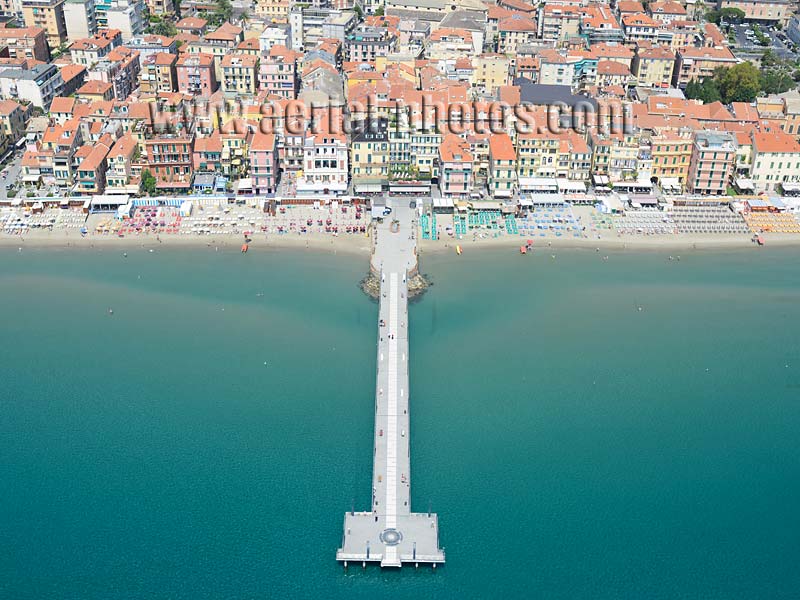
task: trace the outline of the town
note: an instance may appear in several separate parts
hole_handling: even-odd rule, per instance
[[[612,235],[741,234],[763,243],[763,234],[800,234],[800,93],[795,89],[800,77],[800,18],[790,0],[721,0],[717,2],[556,0],[539,4],[516,0],[380,0],[257,0],[253,3],[186,0],[3,0],[0,6],[0,150],[3,186],[0,190],[0,232],[13,235],[72,226],[85,235],[136,235],[147,233],[275,232],[366,233],[361,206],[386,207],[392,196],[419,198],[421,239],[506,236],[600,238],[605,229]]]

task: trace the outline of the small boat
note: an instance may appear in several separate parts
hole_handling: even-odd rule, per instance
[[[524,246],[520,246],[519,250],[520,254],[524,255],[527,254],[527,247],[523,245]]]
[[[460,245],[457,245],[456,247],[456,251],[458,255],[461,255],[462,253],[462,249]]]
[[[765,243],[764,238],[760,236],[758,236],[756,240],[759,246],[763,246]]]
[[[246,243],[242,245],[241,250],[242,253],[246,253],[247,252],[249,247],[247,243]]]

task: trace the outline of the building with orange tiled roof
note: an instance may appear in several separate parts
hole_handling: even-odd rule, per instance
[[[751,135],[753,152],[751,173],[751,177],[756,191],[779,192],[781,183],[800,183],[800,144],[795,137],[782,131],[754,131]]]
[[[632,67],[633,74],[637,77],[638,85],[648,87],[669,88],[672,82],[675,65],[675,55],[673,51],[665,47],[660,46],[648,47],[642,46],[637,48]]]
[[[70,49],[71,58],[74,63],[86,66],[91,66],[109,54],[115,48],[122,45],[122,32],[117,29],[102,29],[92,37],[77,40],[71,44]]]
[[[302,54],[281,45],[275,45],[270,50],[268,55],[262,58],[259,67],[259,89],[273,95],[288,99],[296,99],[299,88],[298,65],[302,59]]]
[[[542,7],[538,16],[538,36],[543,40],[550,42],[558,42],[578,36],[582,19],[582,11],[579,7],[545,3]]]
[[[278,160],[277,139],[276,134],[257,131],[253,136],[249,149],[250,157],[250,175],[252,179],[254,194],[271,194],[275,192],[277,186],[278,170]]]
[[[139,153],[139,146],[138,141],[132,134],[126,134],[118,138],[106,156],[106,192],[135,194],[139,192],[139,177],[135,176],[133,167],[136,157]]]
[[[90,80],[78,89],[77,94],[79,98],[90,100],[111,100],[114,96],[113,84],[97,80]]]
[[[206,32],[208,21],[205,19],[198,17],[184,17],[175,24],[176,29],[180,32],[189,33],[200,36]]]
[[[533,43],[536,39],[537,33],[537,26],[534,20],[529,16],[522,14],[515,14],[502,20],[498,24],[498,52],[506,54],[515,54],[520,45]]]
[[[88,149],[88,155],[81,160],[77,169],[75,188],[77,192],[85,194],[101,194],[105,191],[106,183],[106,174],[107,166],[106,159],[112,142],[109,136],[103,136],[100,141],[96,142],[91,146],[86,146]]]
[[[630,14],[641,14],[645,12],[643,4],[637,0],[619,0],[616,4],[617,13],[620,18]]]
[[[498,133],[491,136],[489,140],[489,162],[487,186],[490,194],[494,199],[512,198],[517,192],[518,187],[517,172],[517,156],[511,139],[507,133]]]
[[[648,4],[647,11],[651,18],[655,21],[668,25],[673,21],[678,20],[685,20],[687,17],[687,11],[685,7],[674,0],[656,0]]]
[[[45,28],[39,27],[7,28],[4,24],[0,28],[0,46],[7,46],[10,58],[31,58],[45,62],[50,61],[50,55]]]
[[[258,84],[258,70],[259,60],[257,56],[246,54],[228,54],[223,57],[220,65],[222,76],[222,90],[227,95],[255,95]]]
[[[178,58],[176,55],[167,53],[158,53],[147,56],[142,63],[140,74],[140,92],[143,94],[154,94],[173,92],[178,89],[178,84],[176,66]]]
[[[673,86],[684,88],[693,79],[697,81],[713,76],[715,70],[720,67],[728,68],[738,63],[738,59],[726,48],[700,48],[688,47],[678,50],[676,66],[673,79]]]
[[[582,35],[586,36],[590,44],[602,42],[622,42],[625,38],[623,30],[609,6],[602,4],[593,4],[583,8],[581,20],[580,31]]]
[[[217,90],[217,82],[214,55],[200,53],[198,54],[183,54],[176,63],[176,72],[178,84],[178,89],[190,94],[203,97],[209,97]]]
[[[658,39],[658,35],[660,24],[650,17],[644,14],[635,14],[622,16],[622,22],[625,39],[625,43],[632,47],[641,42],[656,43]]]
[[[465,140],[454,134],[445,135],[439,148],[439,189],[442,197],[456,201],[469,199],[472,190],[473,168],[473,157],[469,150],[469,145]]]

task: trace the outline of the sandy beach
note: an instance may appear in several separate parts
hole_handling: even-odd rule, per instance
[[[347,211],[292,206],[274,217],[252,208],[233,207],[226,210],[202,210],[172,228],[133,231],[108,215],[92,215],[86,218],[76,211],[53,211],[59,221],[51,228],[31,228],[22,233],[0,233],[0,248],[22,249],[35,247],[58,248],[139,248],[156,249],[196,247],[217,250],[240,250],[248,232],[249,252],[307,249],[311,251],[368,255],[373,247],[368,225],[362,234],[360,228],[368,223],[367,215],[357,221],[353,209]],[[439,236],[437,240],[419,238],[419,253],[455,252],[457,244],[465,252],[482,249],[507,249],[516,251],[530,239],[534,250],[541,248],[570,248],[621,251],[679,251],[751,248],[760,248],[752,242],[753,234],[687,234],[683,233],[655,234],[621,233],[611,225],[596,223],[597,213],[590,207],[574,207],[574,215],[586,229],[568,236],[549,231],[531,237],[521,234],[511,234],[502,229],[476,229],[458,237],[453,230],[453,215],[437,215]],[[800,245],[800,234],[762,233],[766,247]],[[328,219],[337,231],[326,231]]]

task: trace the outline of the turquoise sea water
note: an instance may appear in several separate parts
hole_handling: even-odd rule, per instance
[[[800,276],[796,252],[785,250],[695,253],[670,263],[663,254],[612,254],[607,262],[593,252],[537,252],[527,258],[505,251],[424,257],[423,267],[436,284],[412,309],[412,505],[437,511],[448,562],[439,570],[344,570],[334,562],[344,511],[369,504],[376,307],[355,287],[367,265],[362,258],[304,253],[213,252],[206,249],[148,252],[107,250],[0,252],[0,598],[414,598],[796,598],[800,589]]]

